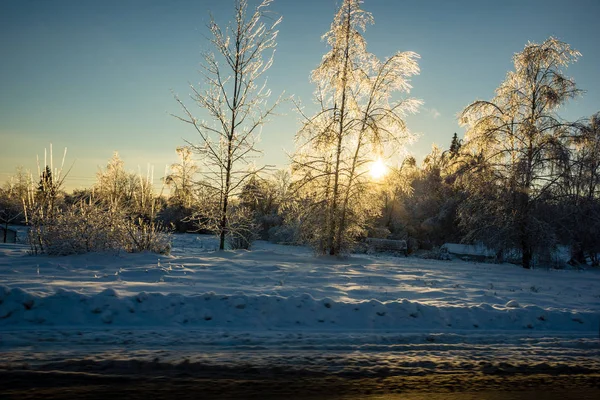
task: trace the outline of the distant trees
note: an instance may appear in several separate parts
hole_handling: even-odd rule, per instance
[[[93,188],[95,201],[99,201],[109,208],[122,210],[131,216],[141,217],[151,219],[155,217],[157,212],[154,191],[152,184],[153,176],[151,169],[147,171],[146,176],[142,176],[141,172],[135,173],[127,172],[124,167],[124,163],[116,151],[110,160],[109,160],[105,169],[100,169],[97,174],[97,181]]]
[[[567,44],[552,37],[540,44],[530,43],[513,57],[514,68],[496,90],[492,99],[475,101],[463,109],[458,120],[467,129],[463,141],[454,133],[446,150],[434,145],[421,163],[409,155],[379,181],[369,176],[369,167],[379,159],[388,159],[413,138],[405,124],[406,115],[416,111],[422,102],[408,97],[411,77],[419,73],[417,53],[402,51],[382,61],[368,52],[363,34],[373,17],[361,8],[361,0],[342,0],[328,32],[323,37],[330,49],[310,76],[315,89],[316,111],[307,112],[299,106],[303,119],[289,171],[281,170],[269,176],[251,162],[260,152],[257,146],[258,134],[279,101],[267,104],[270,94],[262,79],[272,63],[280,19],[270,19],[268,9],[273,0],[264,0],[250,12],[246,0],[235,0],[234,20],[223,30],[212,19],[209,25],[214,52],[204,54],[201,87],[192,87],[191,98],[207,119],[197,118],[183,101],[175,97],[183,112],[176,118],[194,127],[200,139],[176,149],[179,160],[171,165],[162,182],[170,188],[168,197],[157,196],[153,189],[153,172],[128,172],[117,152],[98,173],[94,187],[66,195],[62,189],[66,174],[44,159],[35,178],[21,170],[0,192],[0,223],[5,226],[22,220],[29,225],[32,253],[65,254],[111,250],[168,252],[170,248],[161,223],[172,225],[181,233],[194,230],[219,234],[219,248],[248,248],[257,237],[287,244],[311,244],[319,254],[339,255],[352,250],[356,241],[367,236],[409,240],[410,250],[428,250],[447,241],[480,242],[496,251],[498,261],[517,261],[525,268],[531,268],[556,244],[571,246],[571,263],[600,264],[600,113],[574,123],[560,119],[558,109],[581,92],[564,70],[581,55]]]
[[[129,203],[133,196],[133,190],[132,183],[136,179],[124,170],[124,163],[119,156],[117,151],[113,155],[109,160],[105,168],[98,171],[96,175],[96,182],[94,186],[94,195],[107,205],[115,208],[122,207]]]
[[[167,254],[170,250],[169,239],[162,227],[155,222],[156,213],[155,200],[150,172],[146,177],[125,172],[122,161],[116,153],[108,162],[106,169],[99,171],[97,175],[98,181],[92,190],[79,190],[70,195],[66,195],[63,189],[68,172],[63,172],[64,158],[60,168],[53,168],[51,163],[39,171],[39,183],[31,178],[27,179],[27,186],[22,202],[24,219],[29,227],[29,243],[33,254],[43,253],[55,255],[75,254],[95,251],[124,250],[129,252],[150,251]],[[16,184],[10,187],[15,193],[24,191]],[[24,182],[25,178],[17,176],[16,182]]]
[[[394,92],[408,92],[410,88],[409,78],[419,72],[417,63],[418,55],[412,52],[398,53],[383,62],[366,51],[366,43],[362,35],[367,25],[374,22],[371,14],[361,9],[359,0],[344,0],[335,16],[330,30],[322,37],[332,49],[324,56],[320,65],[312,72],[312,80],[316,85],[316,101],[320,108],[316,115],[307,118],[297,137],[298,147],[292,162],[292,168],[297,178],[297,186],[303,189],[304,197],[304,226],[309,229],[308,236],[319,253],[339,254],[346,250],[364,228],[365,217],[369,208],[366,203],[369,181],[367,177],[368,165],[378,158],[389,154],[409,140],[410,136],[403,119],[406,113],[415,111],[420,102],[413,99],[391,99]]]
[[[257,135],[279,101],[267,106],[267,101],[271,93],[260,80],[272,64],[278,31],[276,29],[282,18],[271,20],[267,10],[273,0],[263,0],[253,12],[247,12],[247,0],[235,0],[235,13],[233,22],[223,31],[213,19],[209,24],[210,42],[217,53],[208,52],[204,54],[202,68],[204,82],[200,90],[192,85],[192,100],[210,116],[211,122],[196,118],[188,107],[177,96],[176,99],[182,108],[184,116],[176,118],[193,126],[200,137],[198,144],[190,144],[190,149],[200,157],[203,167],[201,184],[216,195],[214,212],[205,214],[204,224],[219,234],[220,240],[219,249],[224,250],[226,237],[230,232],[230,218],[240,213],[233,213],[230,204],[233,198],[238,195],[248,179],[256,174],[257,170],[252,165],[250,160],[260,152],[256,147]]]
[[[0,237],[0,242],[6,242],[7,231],[9,224],[22,223],[25,219],[23,207],[27,198],[29,189],[29,183],[30,179],[22,168],[17,168],[16,174],[7,181],[3,188],[0,188],[0,223],[5,227],[5,231],[4,237]]]
[[[64,166],[67,150],[65,147],[60,167],[55,167],[53,161],[53,155],[52,146],[50,146],[49,157],[46,149],[44,156],[44,164],[40,166],[40,161],[38,157],[38,174],[39,180],[37,184],[31,176],[27,181],[27,193],[26,197],[22,199],[24,220],[30,227],[29,232],[29,242],[33,253],[43,252],[47,250],[50,244],[46,234],[46,227],[54,224],[60,213],[60,208],[62,204],[63,190],[64,181],[69,172],[64,170]],[[22,182],[22,177],[18,179]]]
[[[555,241],[547,219],[541,211],[542,200],[549,195],[558,178],[558,167],[567,161],[567,145],[572,135],[570,125],[562,121],[556,114],[557,109],[580,93],[573,80],[565,75],[563,70],[581,54],[567,44],[551,38],[541,44],[529,43],[522,52],[516,54],[513,59],[515,70],[508,73],[506,79],[496,90],[496,95],[491,101],[477,101],[464,108],[459,120],[467,127],[465,150],[473,155],[480,155],[480,160],[469,173],[467,184],[469,196],[461,208],[460,217],[467,231],[467,240],[480,240],[500,251],[511,248],[519,248],[523,267],[530,268],[534,254]]]
[[[194,220],[194,214],[198,208],[199,194],[197,182],[197,176],[200,169],[193,158],[193,153],[189,147],[185,146],[181,146],[176,149],[180,161],[171,165],[164,179],[164,183],[169,189],[169,196],[165,207],[160,214],[160,219],[165,222],[173,226],[177,232],[185,232],[198,230]]]
[[[588,256],[594,265],[599,265],[598,255],[600,251],[600,205],[600,113],[596,113],[586,121],[581,121],[573,126],[573,136],[569,154],[570,158],[568,163],[564,163],[561,175],[553,194],[555,198],[553,205],[557,215],[558,231],[571,243],[571,262],[585,263]]]
[[[166,234],[167,230],[157,218],[162,204],[154,192],[153,181],[153,170],[149,166],[145,176],[139,170],[137,174],[125,171],[124,164],[116,151],[105,168],[98,171],[96,183],[93,187],[93,192],[89,198],[85,197],[78,203],[65,210],[72,215],[67,220],[80,220],[81,227],[71,229],[84,229],[80,237],[91,238],[83,243],[75,242],[73,248],[67,251],[81,252],[116,249],[123,249],[129,252],[136,252],[148,250],[160,253],[167,253],[171,250],[169,240]]]
[[[6,243],[9,224],[15,223],[19,221],[22,217],[22,207],[20,203],[9,193],[4,189],[0,189],[0,223],[4,228],[4,234],[0,238],[0,242]]]
[[[183,146],[176,149],[180,161],[171,165],[170,171],[165,178],[165,184],[169,187],[171,191],[169,199],[171,203],[179,205],[185,208],[190,208],[195,201],[194,189],[196,185],[196,181],[199,168],[193,158],[190,147]]]
[[[421,165],[417,165],[416,160],[411,157],[406,158],[398,169],[393,169],[387,178],[382,193],[384,197],[384,206],[379,225],[385,227],[389,232],[389,237],[397,239],[410,239],[409,252],[420,248],[429,249],[449,241],[461,241],[461,230],[457,225],[456,210],[458,205],[462,201],[463,195],[458,186],[454,185],[456,175],[454,162],[456,157],[452,152],[453,145],[459,141],[455,134],[449,149],[444,151],[433,144],[431,152],[424,159]]]

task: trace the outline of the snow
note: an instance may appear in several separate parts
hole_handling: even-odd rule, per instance
[[[29,255],[26,246],[17,244],[0,245],[0,352],[5,362],[32,358],[31,349],[71,348],[77,351],[91,343],[104,346],[123,345],[145,350],[153,346],[176,349],[182,354],[190,346],[194,348],[278,349],[338,351],[410,352],[416,349],[435,359],[437,350],[457,352],[509,347],[519,348],[511,354],[515,357],[526,348],[529,362],[541,363],[551,354],[585,365],[582,359],[599,361],[598,336],[600,324],[600,269],[580,270],[526,269],[510,264],[490,264],[461,261],[424,260],[412,257],[357,255],[348,258],[314,257],[308,248],[257,242],[253,251],[216,252],[216,239],[200,235],[175,235],[172,255],[112,253],[54,257]]]
[[[600,305],[600,270],[570,271],[546,269],[526,270],[514,265],[428,260],[408,258],[356,256],[343,259],[314,256],[305,248],[258,242],[254,251],[215,252],[216,242],[209,236],[176,234],[173,255],[110,253],[61,257],[29,256],[24,245],[3,245],[0,249],[0,326],[127,326],[221,326],[250,329],[300,328],[304,329],[467,330],[520,330],[593,331],[598,329]]]
[[[472,245],[452,243],[446,243],[440,248],[448,253],[453,254],[464,256],[476,256],[491,257],[495,257],[495,253],[491,250],[482,245]]]

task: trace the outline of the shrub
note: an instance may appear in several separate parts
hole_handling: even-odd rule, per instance
[[[171,250],[170,238],[166,230],[162,224],[146,220],[141,217],[136,220],[130,220],[126,222],[125,226],[127,233],[127,239],[125,243],[125,250],[132,253],[147,251],[162,254],[169,254]]]
[[[254,214],[247,208],[242,206],[233,208],[229,218],[229,224],[227,228],[226,240],[230,249],[234,250],[239,249],[249,250],[251,247],[254,241],[258,239],[258,229],[254,219]]]
[[[295,226],[287,225],[282,225],[280,226],[275,226],[269,229],[268,236],[268,240],[273,243],[282,244],[297,244],[297,229]]]
[[[105,208],[95,203],[83,202],[69,206],[64,210],[56,210],[50,219],[40,215],[30,220],[29,240],[33,254],[44,253],[51,255],[64,255],[116,250],[123,250],[130,252],[152,251],[157,253],[166,254],[170,253],[170,241],[166,230],[159,224],[141,219],[133,220],[127,217],[124,212],[113,208]]]

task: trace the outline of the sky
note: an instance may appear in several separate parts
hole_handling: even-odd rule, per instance
[[[0,0],[0,183],[6,181],[19,165],[36,172],[36,156],[43,161],[44,150],[53,144],[55,167],[67,147],[66,169],[71,168],[66,181],[67,189],[90,187],[94,182],[96,173],[117,150],[127,170],[145,172],[152,165],[156,182],[164,175],[165,166],[177,161],[176,147],[199,139],[192,127],[175,119],[171,114],[182,114],[173,93],[185,100],[190,92],[189,85],[201,82],[199,71],[202,52],[209,50],[207,23],[211,11],[218,23],[225,24],[233,14],[233,0]],[[407,117],[408,128],[420,137],[408,150],[420,160],[430,151],[432,143],[447,149],[454,131],[461,137],[465,130],[457,124],[456,115],[471,102],[478,99],[489,99],[512,67],[512,56],[530,41],[540,43],[552,35],[582,52],[582,57],[566,71],[586,93],[560,111],[562,117],[571,121],[600,112],[600,49],[599,0],[365,0],[362,8],[372,13],[375,21],[365,32],[368,51],[383,59],[399,51],[413,51],[420,54],[420,75],[413,78],[411,96],[425,101],[420,113]],[[310,107],[314,88],[309,76],[328,49],[320,38],[328,30],[340,0],[275,0],[270,9],[282,16],[274,64],[267,73],[269,87],[275,97],[284,92]],[[292,102],[281,104],[277,114],[263,129],[259,146],[264,154],[262,162],[282,167],[288,166],[300,120]],[[248,0],[252,8],[258,1]]]

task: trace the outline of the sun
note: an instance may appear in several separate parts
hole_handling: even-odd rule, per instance
[[[378,158],[377,160],[372,163],[370,169],[370,173],[371,177],[375,180],[379,180],[384,177],[387,173],[387,167],[381,158]]]

